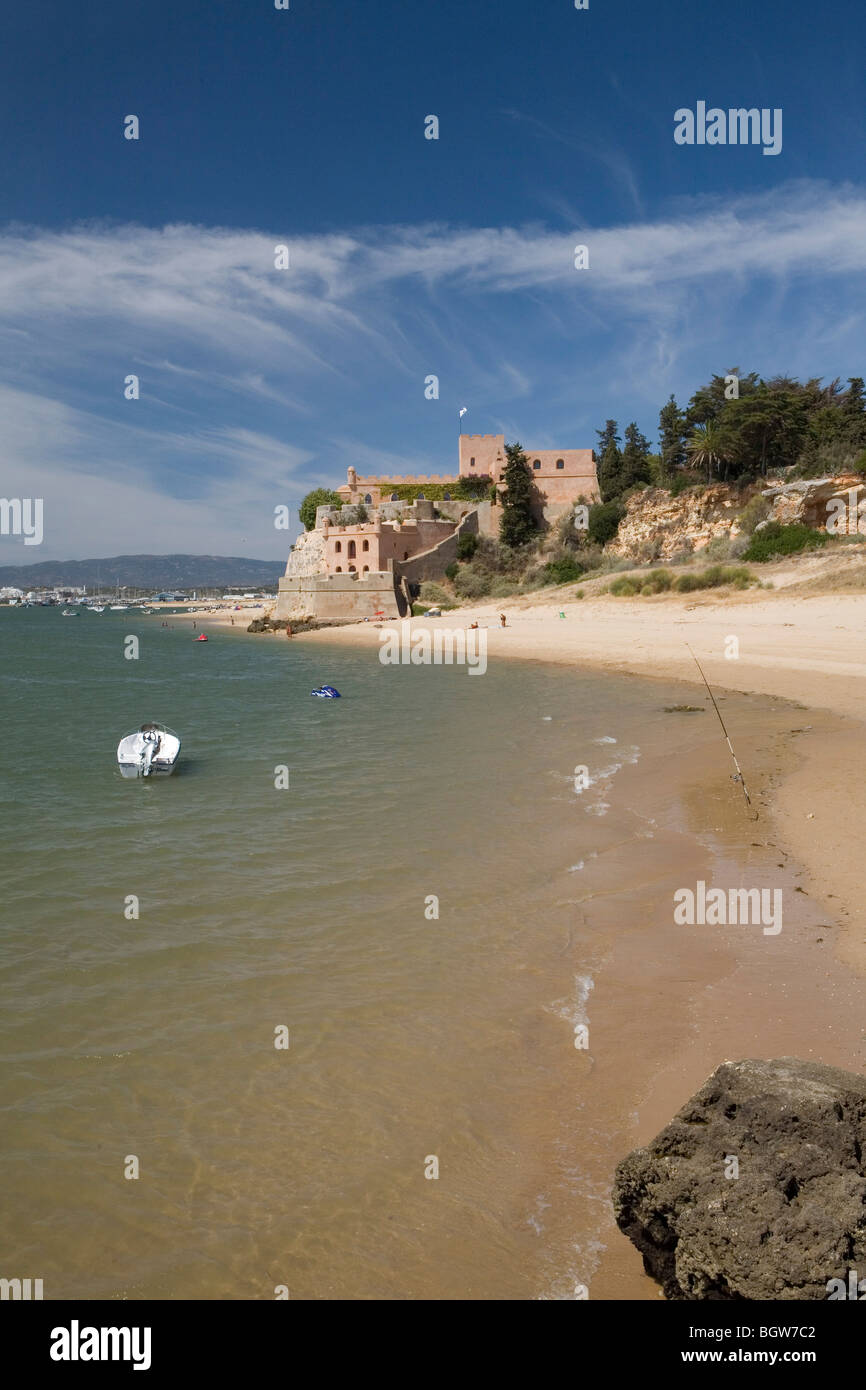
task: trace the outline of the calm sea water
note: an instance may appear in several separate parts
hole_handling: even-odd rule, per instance
[[[612,1152],[624,1153],[629,1115],[604,1087],[587,1110],[594,1059],[574,1046],[574,1026],[593,1017],[593,990],[613,933],[657,871],[661,828],[628,800],[639,766],[661,767],[685,736],[662,711],[676,693],[635,681],[522,664],[495,664],[480,678],[457,668],[384,668],[373,653],[215,631],[204,645],[189,630],[118,613],[63,619],[58,610],[0,610],[2,933],[0,937],[0,1094],[3,1174],[0,1243],[6,1277],[42,1277],[47,1298],[271,1298],[280,1284],[295,1298],[566,1298],[591,1275],[610,1223],[606,1200]],[[114,763],[118,738],[148,718],[167,723],[184,738],[176,776],[157,782],[124,782]],[[322,682],[342,690],[340,702],[309,698]],[[140,660],[124,660],[125,634],[140,635]],[[593,786],[576,793],[575,766],[588,766]],[[658,816],[672,824],[678,811],[659,794]],[[289,790],[274,788],[277,766],[289,767]],[[286,1027],[291,1046],[277,1051],[274,1030]],[[124,916],[130,894],[141,903],[137,921]]]

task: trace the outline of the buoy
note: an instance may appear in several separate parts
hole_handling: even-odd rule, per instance
[[[194,640],[199,641],[208,641],[207,635],[201,634]]]

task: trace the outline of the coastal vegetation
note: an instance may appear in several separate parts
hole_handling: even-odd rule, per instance
[[[764,562],[809,549],[819,548],[827,544],[830,538],[826,532],[818,531],[801,523],[782,525],[777,522],[768,522],[755,532],[742,556],[745,560],[755,562]]]
[[[338,493],[330,489],[322,488],[317,488],[308,493],[304,498],[299,509],[299,518],[306,531],[312,531],[315,527],[316,511],[319,506],[333,506],[338,507],[342,505],[343,500]]]
[[[652,569],[645,575],[636,574],[624,575],[612,582],[607,591],[615,597],[652,596],[666,592],[686,593],[729,586],[741,590],[758,585],[761,581],[744,566],[713,565],[699,572],[691,571],[677,575],[667,568]]]

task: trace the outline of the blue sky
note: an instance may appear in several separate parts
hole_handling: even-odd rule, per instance
[[[289,538],[272,525],[275,505],[296,506],[309,487],[343,482],[348,463],[365,472],[448,472],[455,466],[458,407],[471,432],[501,431],[535,447],[590,447],[607,416],[637,423],[655,441],[658,409],[672,390],[681,401],[714,371],[736,365],[765,374],[866,375],[862,349],[866,211],[862,7],[770,2],[755,8],[594,0],[581,12],[568,0],[364,0],[295,0],[282,12],[268,0],[68,6],[34,0],[5,14],[0,75],[0,494],[45,499],[45,541],[39,549],[0,537],[0,564],[137,551],[194,551],[282,558]],[[782,108],[783,149],[775,158],[754,147],[677,146],[673,112],[701,101],[721,107]],[[123,400],[127,374],[140,376],[141,399]],[[290,269],[274,270],[275,244],[290,246]],[[140,117],[140,140],[123,139],[125,115]],[[589,269],[574,269],[575,244],[589,246]],[[425,376],[439,376],[440,400],[425,400]],[[440,118],[439,141],[423,138],[428,114]]]

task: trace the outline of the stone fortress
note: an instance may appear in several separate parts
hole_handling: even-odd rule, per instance
[[[274,618],[291,622],[402,616],[411,611],[411,587],[425,580],[439,580],[457,556],[457,542],[464,532],[498,537],[506,457],[504,435],[460,435],[458,475],[431,476],[359,477],[354,467],[348,468],[346,484],[337,489],[342,506],[317,508],[315,529],[300,535],[290,554],[285,575],[280,580]],[[540,523],[549,525],[581,498],[591,502],[600,500],[593,449],[568,450],[525,450],[533,477],[535,506]],[[454,498],[449,494],[462,477],[490,481],[487,499],[475,502]],[[422,489],[413,502],[401,500],[393,488],[406,485]],[[422,495],[425,484],[440,493],[435,500]]]

